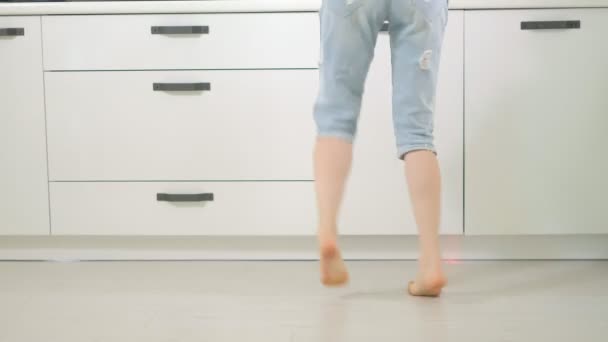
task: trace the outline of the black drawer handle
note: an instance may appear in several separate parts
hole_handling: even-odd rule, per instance
[[[547,30],[568,29],[581,29],[581,23],[580,19],[575,21],[529,21],[521,22],[521,30]]]
[[[389,30],[389,22],[387,21],[385,21],[382,26],[380,31],[383,32],[388,32]]]
[[[157,201],[170,202],[209,202],[214,201],[214,193],[188,194],[177,194],[157,193]]]
[[[192,34],[200,35],[201,34],[209,34],[209,26],[151,26],[151,34],[164,35]]]
[[[153,83],[153,91],[211,91],[211,83]]]
[[[7,37],[24,36],[24,28],[0,28],[0,37]]]

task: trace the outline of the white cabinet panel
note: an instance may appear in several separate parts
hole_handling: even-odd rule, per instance
[[[229,14],[139,15],[67,16],[43,16],[45,59],[45,70],[140,70],[163,69],[231,69],[286,68],[317,68],[319,51],[318,39],[319,35],[318,15],[314,13],[233,13]],[[201,34],[172,34],[187,31],[192,27]]]
[[[472,11],[466,13],[466,143],[466,234],[565,234],[608,233],[608,212],[606,204],[608,189],[608,134],[608,43],[608,9],[566,9],[556,10]],[[580,28],[523,30],[521,22],[580,21]]]
[[[355,235],[415,234],[417,230],[407,190],[403,162],[397,159],[392,120],[391,99],[391,72],[389,38],[388,33],[381,33],[378,39],[375,57],[369,73],[355,148],[354,162],[343,210],[343,217],[340,227],[342,233]],[[436,107],[436,146],[441,166],[443,187],[441,233],[446,234],[463,234],[463,228],[463,31],[464,27],[462,11],[450,11],[449,22],[444,42]]]
[[[318,82],[318,70],[241,70],[235,71],[67,72],[46,72],[46,78],[50,176],[52,181],[63,180],[76,181],[115,180],[123,181],[204,180],[312,180],[312,167],[311,154],[315,131],[311,113]],[[153,83],[208,83],[209,91],[154,91]]]
[[[254,236],[259,235],[311,235],[316,232],[315,227],[314,188],[312,182],[211,182],[193,183],[171,182],[167,183],[145,182],[130,183],[126,182],[106,182],[90,183],[68,182],[53,182],[51,186],[51,198],[53,235],[228,235]],[[158,201],[158,193],[170,195],[213,194],[213,201],[193,202],[176,202]]]
[[[0,17],[0,195],[0,235],[49,235],[48,193],[46,154],[44,101],[40,23],[40,17]]]

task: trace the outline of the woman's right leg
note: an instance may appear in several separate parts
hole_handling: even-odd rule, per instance
[[[418,228],[420,249],[419,270],[416,280],[410,283],[409,290],[411,295],[438,296],[447,282],[442,270],[439,237],[441,178],[433,140],[433,122],[435,97],[443,37],[447,20],[447,0],[392,0],[390,28],[393,74],[393,112],[398,152],[398,157],[405,159],[405,171],[413,210]]]

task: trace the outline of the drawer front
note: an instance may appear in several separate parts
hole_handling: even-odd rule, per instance
[[[608,234],[606,203],[608,164],[606,156],[608,117],[608,43],[608,9],[565,9],[559,10],[474,11],[466,14],[466,129],[466,233],[472,235],[539,234]]]
[[[318,68],[319,32],[318,16],[313,13],[258,13],[254,14],[158,15],[59,16],[48,16],[43,18],[44,49],[44,60],[45,70],[139,70],[162,69],[223,69],[276,68]]]
[[[311,182],[240,182],[182,183],[178,182],[160,183],[130,183],[122,182],[74,183],[51,183],[51,211],[53,235],[213,235],[221,236],[290,235],[311,235],[315,233],[314,189]]]
[[[316,70],[286,70],[242,71],[170,72],[109,72],[79,73],[51,72],[46,74],[48,140],[50,180],[88,181],[103,180],[153,180],[312,180],[311,153],[315,135],[314,124],[311,113],[317,86],[318,76]],[[185,91],[190,87],[204,90]]]

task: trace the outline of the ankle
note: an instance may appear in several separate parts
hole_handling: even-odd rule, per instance
[[[334,225],[320,225],[318,229],[318,240],[320,244],[336,244],[337,238],[337,227]]]
[[[442,274],[443,270],[442,263],[440,258],[437,258],[433,257],[435,258],[420,259],[419,264],[419,269],[421,274]]]

